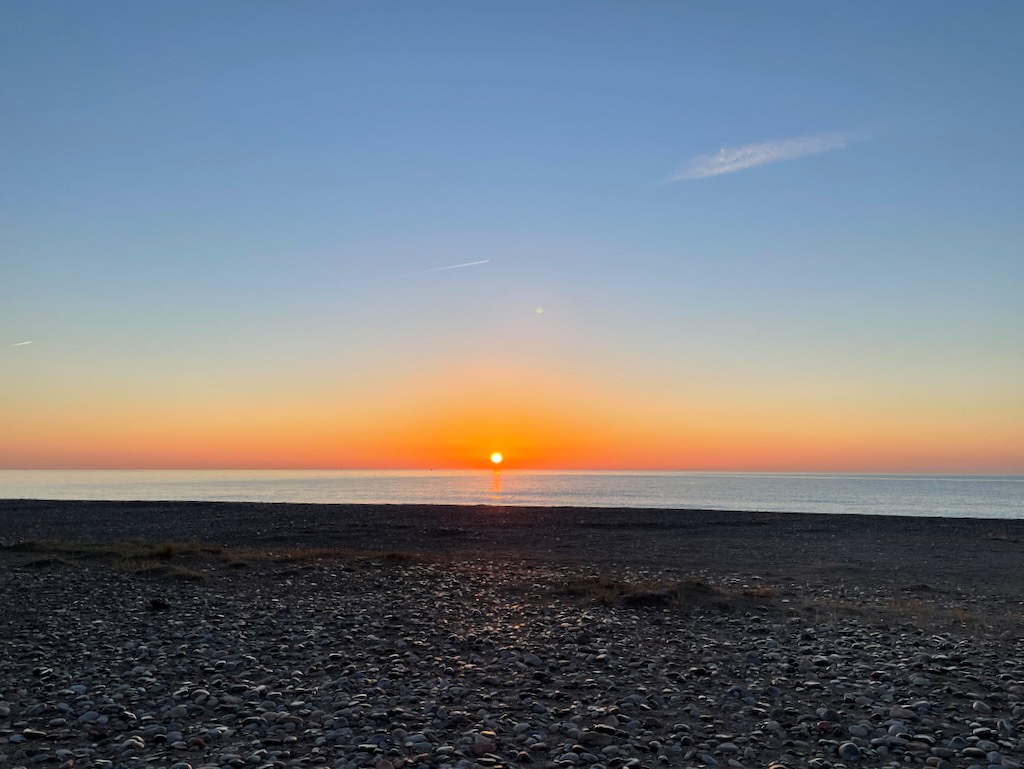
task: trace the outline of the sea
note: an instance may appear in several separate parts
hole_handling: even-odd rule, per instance
[[[140,470],[118,471],[78,470],[0,470],[0,499],[203,501],[244,501],[290,503],[433,504],[632,508],[701,509],[871,515],[1024,519],[1024,475],[927,475],[695,472],[583,472],[502,470],[459,471],[265,470]]]

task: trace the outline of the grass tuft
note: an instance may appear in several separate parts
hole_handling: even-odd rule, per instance
[[[619,605],[629,608],[652,608],[682,610],[704,609],[727,613],[749,607],[751,600],[741,592],[716,587],[701,578],[689,577],[676,581],[647,580],[633,581],[604,576],[572,580],[564,586],[564,591],[570,595],[583,597],[601,605]]]

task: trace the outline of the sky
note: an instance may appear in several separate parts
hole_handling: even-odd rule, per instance
[[[1024,101],[1019,96],[1024,63],[1024,5],[1016,2],[517,2],[82,2],[7,0],[0,10],[0,468],[477,468],[500,450],[508,468],[766,471],[1024,473]]]

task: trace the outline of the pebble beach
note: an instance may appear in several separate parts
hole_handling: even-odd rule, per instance
[[[527,508],[1,501],[0,522],[0,766],[240,768],[439,769],[682,767],[1020,767],[1024,754],[1024,657],[1021,574],[1024,521],[882,518],[729,512]]]

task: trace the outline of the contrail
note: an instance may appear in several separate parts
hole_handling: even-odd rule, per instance
[[[435,268],[428,269],[420,271],[422,273],[428,273],[455,269],[459,268],[475,266],[487,263],[491,260],[488,259],[487,260],[483,260]]]
[[[17,347],[15,346],[20,346],[29,345],[33,343],[32,341],[25,341],[23,342],[14,343],[10,346]]]

